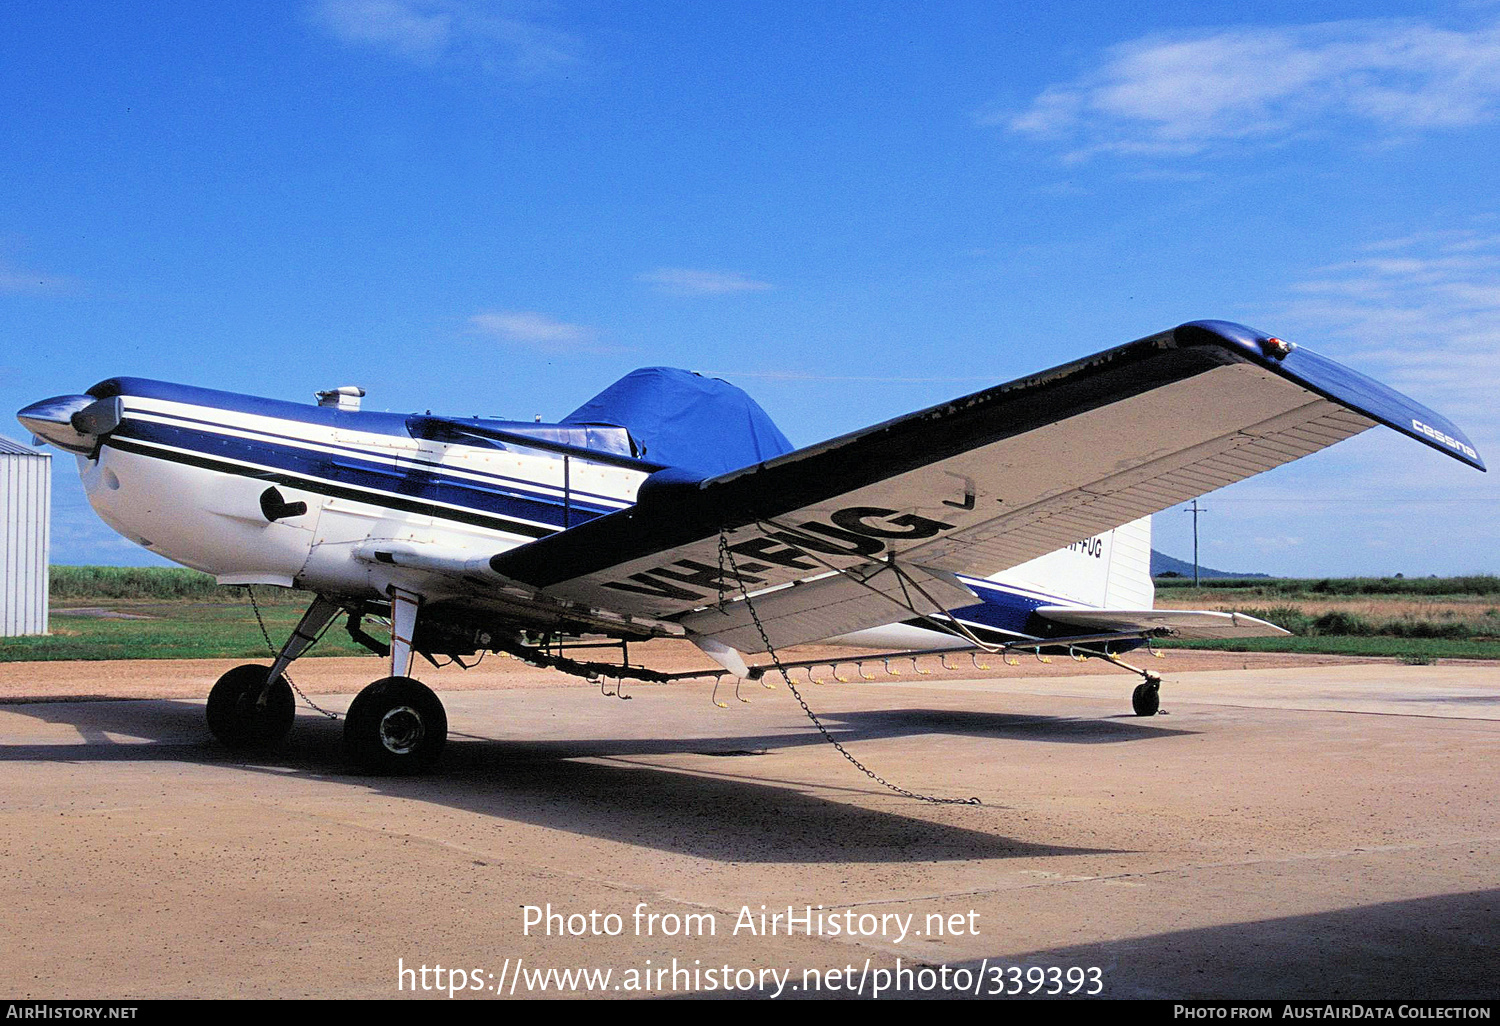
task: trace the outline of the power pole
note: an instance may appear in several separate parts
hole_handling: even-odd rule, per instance
[[[1195,497],[1190,508],[1183,511],[1193,514],[1193,557],[1194,573],[1193,577],[1195,588],[1199,586],[1198,519],[1198,514],[1207,512],[1206,508],[1199,506]]]

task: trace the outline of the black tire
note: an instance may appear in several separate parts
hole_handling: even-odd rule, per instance
[[[361,691],[351,704],[345,718],[344,741],[352,761],[364,771],[383,774],[407,774],[423,772],[436,762],[446,742],[447,718],[442,703],[434,693],[419,681],[406,677],[389,677],[374,682]]]
[[[1144,682],[1135,688],[1132,695],[1132,705],[1134,712],[1137,716],[1147,717],[1156,715],[1160,706],[1160,699],[1159,684],[1155,682]]]
[[[207,703],[206,716],[210,730],[221,743],[232,749],[268,748],[282,742],[291,730],[295,716],[295,704],[292,690],[282,676],[265,688],[270,667],[256,664],[246,664],[232,669],[221,676],[212,689]],[[260,702],[264,690],[265,700]]]

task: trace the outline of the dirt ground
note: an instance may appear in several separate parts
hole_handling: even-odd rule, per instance
[[[351,771],[340,749],[341,724],[301,710],[288,743],[271,753],[229,753],[207,736],[201,700],[223,663],[17,664],[3,667],[12,700],[0,705],[0,907],[6,909],[0,991],[14,998],[279,997],[446,998],[456,979],[463,997],[695,995],[748,995],[870,996],[877,981],[907,997],[955,996],[937,978],[976,980],[983,995],[1054,968],[1111,997],[1496,998],[1500,982],[1500,665],[1449,661],[1433,666],[1215,656],[1219,669],[1192,669],[1176,651],[1164,661],[1163,714],[1146,720],[1129,714],[1129,675],[1065,663],[802,688],[834,736],[874,771],[913,791],[983,803],[935,806],[890,792],[852,767],[812,728],[785,688],[721,690],[718,709],[709,682],[627,687],[628,702],[497,660],[469,678],[437,673],[452,732],[441,765],[423,778],[378,778]],[[381,666],[374,660],[309,659],[299,667],[304,685],[335,711]],[[759,917],[813,909],[855,918],[859,933],[759,928]],[[56,700],[86,690],[201,696],[136,701]],[[592,931],[584,922],[590,913],[618,916],[619,933]],[[592,981],[545,974],[589,969]],[[526,925],[550,909],[558,926]]]

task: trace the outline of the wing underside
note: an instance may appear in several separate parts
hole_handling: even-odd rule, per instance
[[[950,574],[885,563],[875,563],[755,595],[753,603],[731,601],[691,612],[677,620],[691,635],[709,637],[741,652],[764,652],[767,640],[776,649],[835,636],[866,626],[901,621],[915,613],[936,614],[977,601],[974,593]]]

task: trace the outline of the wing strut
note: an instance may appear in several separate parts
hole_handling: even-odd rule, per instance
[[[944,615],[950,607],[936,598],[907,569],[897,562],[895,552],[890,552],[873,573],[862,573],[863,567],[839,567],[814,551],[800,553],[825,569],[841,576],[887,601],[894,597],[875,587],[870,581],[889,570],[900,585],[902,597],[901,603],[910,613],[928,623],[935,630],[960,637],[978,649],[990,653],[1001,651],[1003,646],[981,640],[964,623]],[[741,579],[722,527],[719,533],[720,584],[719,605],[721,612],[725,604],[722,571],[727,558],[737,580]],[[768,652],[771,644],[768,634],[749,605],[749,595],[745,594],[744,599]],[[770,535],[769,527],[784,532],[787,528],[772,519],[756,524],[765,534]],[[913,589],[930,605],[931,611],[920,610],[911,595]]]

